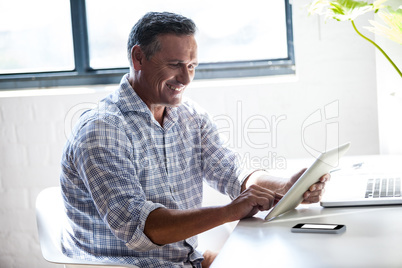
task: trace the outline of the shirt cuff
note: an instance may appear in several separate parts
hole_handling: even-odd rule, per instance
[[[264,169],[256,169],[250,170],[252,169],[245,169],[247,170],[243,170],[238,177],[239,181],[240,181],[240,185],[244,185],[243,184],[248,177],[252,174],[258,171],[264,171],[268,173],[268,171]]]
[[[131,249],[141,252],[143,252],[151,250],[162,247],[161,245],[158,245],[154,243],[148,238],[144,232],[145,224],[149,214],[154,210],[161,207],[165,207],[161,204],[155,203],[148,201],[146,201],[140,212],[139,219],[139,223],[133,235],[131,240],[126,243],[126,246]]]

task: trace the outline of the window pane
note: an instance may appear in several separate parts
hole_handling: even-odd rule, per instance
[[[197,25],[199,31],[197,35],[199,58],[200,63],[243,61],[288,58],[286,29],[285,6],[284,0],[249,0],[245,6],[244,1],[218,0],[175,0],[167,1],[163,0],[151,1],[118,0],[114,1],[100,0],[87,0],[87,12],[90,55],[90,65],[94,68],[127,67],[126,44],[129,31],[136,21],[148,11],[169,11],[182,14],[194,20]]]
[[[6,0],[0,0],[0,73],[12,73],[35,72],[53,71],[74,70],[74,60],[69,0],[14,0],[10,1]]]

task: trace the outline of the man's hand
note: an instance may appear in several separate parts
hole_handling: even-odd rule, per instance
[[[304,193],[302,203],[305,204],[316,203],[320,201],[325,191],[325,183],[330,180],[330,174],[325,174],[321,178],[320,177],[318,182],[310,186],[308,190]],[[303,169],[291,177],[286,185],[280,192],[280,193],[284,195],[293,185],[303,174],[306,170],[307,169]]]
[[[321,178],[320,177],[318,182],[310,186],[308,190],[304,193],[303,198],[304,198],[302,202],[304,204],[316,203],[320,201],[325,191],[325,183],[330,180],[330,174],[325,174]],[[307,169],[303,169],[297,173],[290,178],[284,190],[283,194],[285,194],[293,185],[303,174],[306,170]]]
[[[248,217],[255,215],[259,211],[269,210],[271,208],[284,196],[266,188],[256,185],[252,185],[245,190],[235,199],[231,203],[227,205],[229,211],[229,215],[231,216],[233,221]]]
[[[236,206],[237,204],[239,210],[236,215],[241,218],[250,217],[257,213],[259,211],[268,210],[274,206],[286,193],[307,169],[303,169],[287,180],[271,176],[267,173],[263,171],[258,171],[252,174],[243,185],[243,192],[239,197],[232,201],[231,205]],[[330,177],[328,173],[319,178],[318,182],[312,185],[304,194],[302,203],[304,204],[315,203],[320,201],[325,190],[325,182],[329,181]]]
[[[316,203],[320,201],[325,191],[325,183],[330,180],[330,174],[325,174],[320,178],[318,182],[314,184],[305,192],[303,196],[304,200],[302,202],[303,204]]]

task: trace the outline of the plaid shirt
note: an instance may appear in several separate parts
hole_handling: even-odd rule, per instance
[[[133,264],[142,267],[181,267],[189,263],[199,268],[203,255],[195,249],[197,245],[197,236],[182,241],[165,245],[155,245],[144,233],[144,226],[149,213],[162,206],[171,209],[192,209],[201,207],[203,195],[203,180],[222,193],[229,195],[232,199],[239,195],[242,183],[249,173],[241,170],[238,157],[235,153],[225,147],[215,125],[204,111],[188,100],[184,101],[179,107],[166,109],[163,127],[159,125],[146,105],[138,96],[129,83],[127,74],[122,80],[119,89],[100,102],[97,108],[84,113],[79,120],[64,148],[62,162],[61,185],[67,213],[67,222],[62,241],[63,252],[70,257]]]

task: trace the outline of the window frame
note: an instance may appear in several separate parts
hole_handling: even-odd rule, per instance
[[[90,67],[90,63],[86,14],[86,5],[85,1],[79,0],[70,0],[74,54],[75,69],[71,71],[42,72],[7,74],[0,74],[0,90],[11,89],[36,88],[47,88],[65,86],[75,86],[109,84],[118,84],[124,74],[129,73],[129,68],[94,69]],[[200,63],[196,71],[195,79],[235,78],[242,77],[252,77],[278,75],[295,74],[295,60],[293,40],[292,7],[289,0],[284,0],[286,16],[287,42],[288,57],[280,59],[245,61],[234,62]]]

